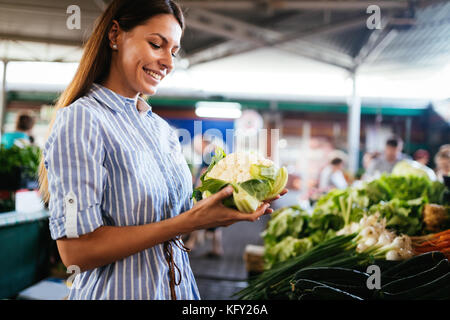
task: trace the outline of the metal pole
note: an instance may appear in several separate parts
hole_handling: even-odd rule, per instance
[[[404,152],[405,152],[408,154],[412,153],[411,152],[411,133],[412,123],[412,119],[413,118],[409,117],[407,119],[406,117],[405,132],[405,148]]]
[[[348,142],[349,164],[349,170],[352,174],[356,173],[359,167],[359,157],[360,135],[361,108],[361,100],[358,94],[357,89],[357,81],[356,70],[352,72],[352,83],[353,87],[352,94],[352,98],[349,103],[348,120]]]
[[[298,164],[300,168],[300,172],[302,180],[302,195],[309,195],[309,184],[310,176],[308,168],[309,164],[309,159],[307,156],[310,152],[311,129],[311,125],[310,121],[303,121],[302,130],[302,143],[300,149],[300,153],[298,158],[299,163]]]
[[[1,137],[3,132],[4,116],[6,112],[7,99],[6,90],[6,78],[7,66],[8,62],[7,60],[3,60],[3,69],[2,80],[0,96],[0,139]]]

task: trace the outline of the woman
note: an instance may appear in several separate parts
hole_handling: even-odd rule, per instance
[[[222,200],[230,196],[232,192],[229,187],[191,208],[192,181],[188,167],[181,153],[178,139],[167,123],[154,113],[141,95],[154,94],[159,83],[174,68],[173,59],[179,50],[184,23],[180,8],[173,1],[115,0],[107,8],[87,43],[77,72],[57,103],[55,117],[51,123],[49,136],[43,150],[43,157],[40,168],[40,183],[43,199],[49,205],[51,237],[56,240],[61,259],[66,266],[78,266],[82,272],[76,276],[68,299],[199,299],[199,294],[189,263],[188,256],[177,236],[197,230],[217,226],[227,226],[238,221],[254,221],[263,214],[272,212],[267,202],[252,214],[243,214],[222,206]]]

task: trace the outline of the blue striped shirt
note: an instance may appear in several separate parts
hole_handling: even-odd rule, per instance
[[[43,149],[44,161],[48,174],[50,198],[49,207],[50,215],[49,224],[52,238],[56,240],[62,237],[75,238],[91,232],[104,225],[117,226],[134,226],[156,222],[173,217],[191,208],[192,180],[190,172],[182,153],[177,135],[167,122],[151,111],[151,107],[141,98],[133,99],[124,97],[98,84],[94,84],[87,95],[80,98],[70,105],[57,111],[55,123]],[[170,299],[169,274],[162,243],[109,265],[82,272],[76,276],[69,294],[69,299]],[[182,274],[182,282],[176,289],[177,299],[200,299],[199,294],[186,252],[173,245],[174,259]]]

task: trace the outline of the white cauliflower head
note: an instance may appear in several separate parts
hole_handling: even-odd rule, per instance
[[[251,165],[261,165],[266,167],[270,167],[274,165],[272,161],[252,152],[236,152],[228,155],[224,158],[219,161],[206,176],[206,179],[211,178],[217,179],[229,182],[239,183],[247,181],[253,179],[251,172]]]
[[[206,172],[201,177],[202,185],[194,190],[196,200],[200,200],[208,196],[217,192],[230,183],[234,189],[232,201],[228,201],[226,205],[237,208],[240,212],[253,212],[261,205],[263,201],[274,198],[283,191],[286,185],[288,177],[287,169],[284,167],[278,169],[272,161],[263,157],[255,152],[237,152],[226,155],[222,149],[217,149],[216,154]]]

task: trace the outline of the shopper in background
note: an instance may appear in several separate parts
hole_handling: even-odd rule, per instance
[[[365,178],[370,178],[375,177],[383,173],[391,173],[395,165],[400,161],[406,159],[410,159],[410,157],[402,153],[403,145],[403,141],[398,137],[394,137],[387,140],[385,147],[384,154],[371,161],[366,171]]]
[[[444,176],[449,176],[450,174],[450,147],[441,147],[439,152],[435,155],[436,173],[437,177],[440,182],[444,182]]]
[[[420,149],[416,151],[413,156],[414,160],[420,163],[426,167],[430,159],[430,155],[429,152],[423,149]]]
[[[363,167],[364,171],[367,171],[371,164],[374,160],[381,156],[381,153],[379,152],[366,152],[363,157],[362,162]]]
[[[17,116],[15,131],[6,133],[3,134],[1,142],[7,150],[14,145],[21,147],[32,144],[34,140],[31,134],[32,129],[34,125],[35,120],[30,114],[26,113],[22,113]]]
[[[439,151],[448,150],[450,150],[450,144],[444,144],[446,145],[442,145],[439,149]]]
[[[319,190],[326,192],[332,189],[343,189],[347,188],[348,184],[344,174],[344,161],[340,158],[333,158],[328,166],[323,169],[320,175]]]

